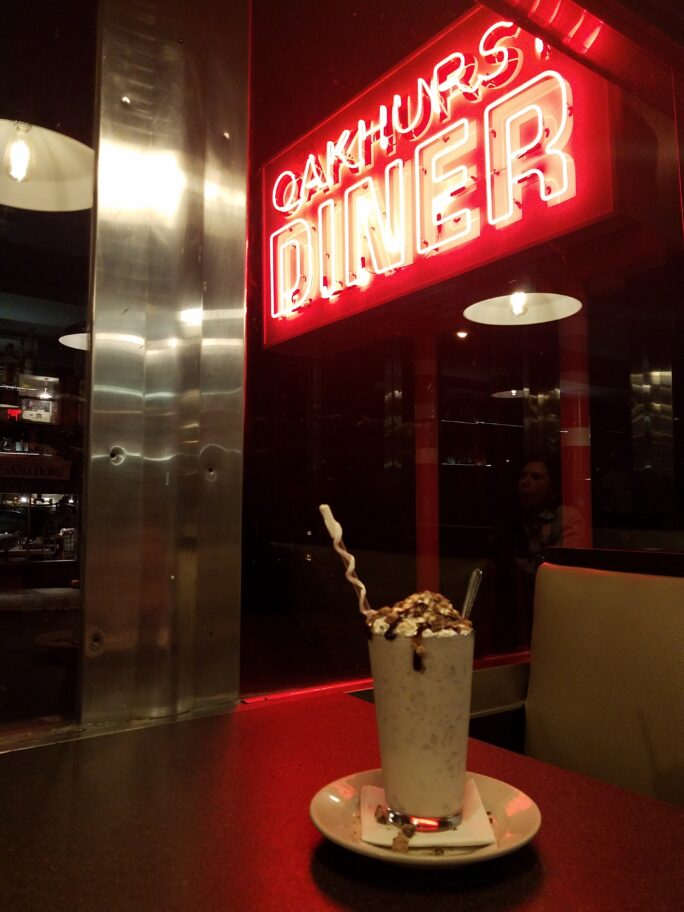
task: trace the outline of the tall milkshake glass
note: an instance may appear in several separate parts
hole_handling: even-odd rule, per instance
[[[474,636],[472,630],[464,633],[446,632],[416,638],[398,635],[388,639],[382,634],[372,633],[369,644],[377,724],[388,816],[393,823],[413,822],[421,829],[447,828],[459,822],[462,809],[465,779],[471,691]]]
[[[342,540],[342,527],[335,519],[328,505],[322,504],[319,508],[336,550],[345,564],[345,576],[357,591],[360,611],[364,618],[368,635],[377,723],[388,816],[394,824],[412,823],[422,829],[448,828],[461,820],[467,756],[474,634],[469,616],[482,573],[477,569],[471,576],[462,615],[442,594],[429,591],[414,593],[395,605],[373,610],[368,601],[365,587],[356,574],[354,557],[346,549]]]

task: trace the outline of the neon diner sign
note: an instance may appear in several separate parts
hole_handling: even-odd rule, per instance
[[[264,334],[266,344],[273,344],[410,293],[601,218],[612,210],[612,191],[607,91],[604,81],[516,26],[480,8],[469,14],[264,167]]]

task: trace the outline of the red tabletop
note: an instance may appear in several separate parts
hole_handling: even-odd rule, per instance
[[[274,912],[352,909],[367,912],[397,910],[547,910],[551,912],[652,912],[684,909],[682,878],[684,810],[476,741],[470,741],[469,769],[512,783],[537,801],[542,813],[542,828],[531,844],[508,856],[469,866],[438,869],[408,869],[365,858],[325,841],[307,816],[310,800],[318,789],[340,776],[379,766],[372,705],[350,695],[336,694],[246,706],[231,714],[5,754],[0,757],[0,882],[3,908],[10,910],[165,912]]]

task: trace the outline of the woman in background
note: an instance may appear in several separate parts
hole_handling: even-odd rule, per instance
[[[516,561],[521,571],[533,577],[540,562],[543,550],[550,546],[579,547],[582,542],[582,520],[580,512],[574,507],[560,504],[560,471],[557,461],[551,457],[540,454],[529,455],[524,463],[517,482],[520,524],[516,548]]]
[[[535,576],[546,549],[553,546],[577,547],[582,545],[582,515],[575,507],[561,504],[560,464],[554,457],[543,453],[531,453],[524,460],[517,479],[514,509],[504,522],[500,543],[498,573],[502,602],[506,607],[505,614],[498,619],[498,627],[506,649],[529,649],[532,628]]]

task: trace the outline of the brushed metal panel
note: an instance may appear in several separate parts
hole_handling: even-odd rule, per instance
[[[230,4],[230,17],[219,3],[192,4],[186,0],[105,0],[101,3],[98,171],[93,274],[94,303],[85,554],[85,648],[82,685],[82,723],[117,723],[168,717],[228,703],[237,697],[238,684],[244,339],[248,24],[248,0]]]

